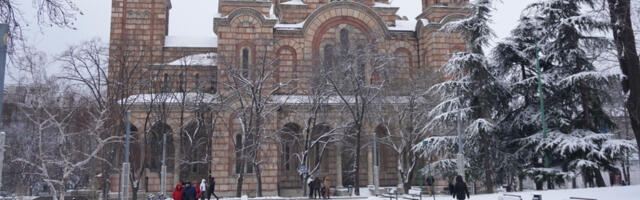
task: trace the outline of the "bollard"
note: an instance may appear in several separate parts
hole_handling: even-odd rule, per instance
[[[542,198],[541,194],[534,194],[533,199],[534,200],[542,200]]]

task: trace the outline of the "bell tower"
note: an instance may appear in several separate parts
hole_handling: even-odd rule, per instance
[[[422,0],[423,9],[421,14],[415,18],[418,20],[418,25],[416,30],[419,44],[420,67],[429,70],[434,70],[439,68],[447,62],[453,53],[462,51],[466,51],[466,43],[463,37],[458,33],[449,33],[440,29],[444,24],[464,18],[470,14],[469,0]]]

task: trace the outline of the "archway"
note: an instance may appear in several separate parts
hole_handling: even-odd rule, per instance
[[[181,156],[179,160],[180,172],[180,180],[199,180],[207,177],[208,173],[210,158],[208,152],[209,136],[205,120],[197,118],[190,122],[183,128],[180,136],[181,146]]]
[[[149,155],[149,159],[147,159],[146,166],[150,171],[160,173],[162,164],[163,148],[163,135],[166,135],[165,148],[165,156],[166,154],[165,164],[167,168],[167,171],[173,170],[175,161],[174,156],[173,133],[172,128],[168,125],[161,122],[156,122],[151,128],[149,133],[147,142],[146,155]]]

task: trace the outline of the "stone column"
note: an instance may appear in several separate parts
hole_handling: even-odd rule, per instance
[[[374,181],[374,177],[373,172],[374,174],[373,165],[373,154],[372,147],[370,148],[366,148],[368,149],[367,154],[367,165],[368,163],[367,169],[368,169],[367,173],[367,177],[368,181],[367,180],[368,185],[374,185],[373,179]]]
[[[336,146],[336,152],[335,150],[336,156],[336,188],[341,188],[343,187],[342,178],[342,159],[341,155],[342,151],[342,145],[341,143],[337,143]]]

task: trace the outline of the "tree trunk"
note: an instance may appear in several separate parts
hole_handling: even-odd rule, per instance
[[[242,189],[244,176],[244,164],[240,169],[242,170],[239,172],[239,176],[237,180],[237,186],[236,197],[241,197],[242,193]]]
[[[624,92],[629,94],[626,104],[629,113],[631,126],[632,126],[638,147],[640,148],[640,62],[636,48],[634,32],[633,31],[631,16],[631,7],[630,0],[607,0],[609,6],[610,18],[613,31],[612,31],[615,43],[621,70],[624,76],[622,82]]]
[[[599,187],[606,187],[605,181],[604,180],[602,174],[599,169],[595,169],[594,172],[596,183],[598,188]]]
[[[360,151],[361,143],[360,145],[361,131],[361,127],[360,125],[356,125],[358,129],[357,130],[356,140],[355,159],[354,171],[355,175],[354,186],[355,195],[358,196],[360,195],[360,191],[359,188],[360,184],[359,179],[359,171],[360,155]]]
[[[256,178],[257,184],[257,197],[261,197],[263,196],[262,191],[262,186],[261,171],[260,166],[259,164],[255,164],[254,166]]]

